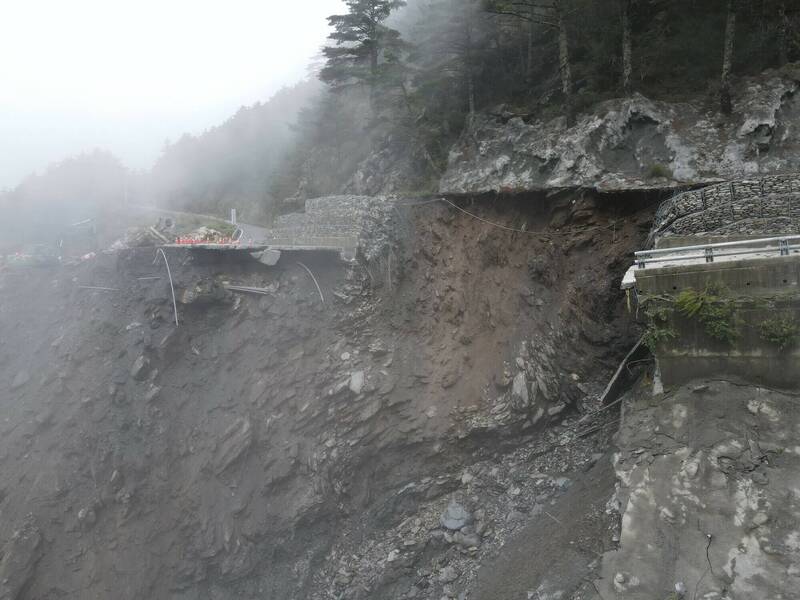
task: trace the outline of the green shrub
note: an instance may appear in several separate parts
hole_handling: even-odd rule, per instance
[[[659,346],[677,337],[677,333],[670,325],[670,319],[673,309],[665,306],[651,307],[646,311],[649,318],[649,324],[643,336],[643,342],[654,354]]]
[[[685,290],[679,294],[675,301],[676,309],[684,316],[691,319],[696,319],[703,327],[706,333],[712,338],[731,345],[739,336],[735,305],[730,299],[725,297],[725,290],[718,286],[708,285],[704,291],[698,292],[692,289]]]
[[[761,337],[765,340],[778,346],[781,350],[792,347],[797,343],[800,332],[800,327],[795,319],[791,317],[776,317],[762,322],[760,329]]]
[[[654,163],[648,167],[647,172],[647,179],[654,179],[661,178],[672,179],[673,177],[673,171],[668,167],[660,163]]]

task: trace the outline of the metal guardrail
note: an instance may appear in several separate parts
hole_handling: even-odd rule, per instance
[[[641,251],[635,253],[637,267],[641,269],[646,268],[648,264],[704,259],[706,263],[712,263],[717,258],[728,256],[743,256],[776,253],[780,256],[788,256],[792,250],[800,250],[800,246],[791,242],[800,242],[800,236],[783,236],[777,237],[689,246]],[[728,253],[723,250],[732,248],[748,248],[744,250],[735,250]],[[703,252],[698,254],[680,255],[684,252]],[[759,248],[753,248],[754,245],[763,245]]]

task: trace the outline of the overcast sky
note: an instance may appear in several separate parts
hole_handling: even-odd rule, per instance
[[[324,43],[328,32],[326,16],[342,11],[343,0],[0,0],[0,189],[14,186],[26,175],[64,157],[97,147],[110,149],[132,168],[149,168],[167,138],[175,140],[184,132],[198,133],[224,120],[240,106],[267,99],[282,86],[304,78],[306,65]]]

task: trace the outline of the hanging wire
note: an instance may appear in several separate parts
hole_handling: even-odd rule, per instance
[[[315,277],[309,268],[303,263],[298,261],[297,264],[307,271],[316,286],[321,300],[324,307],[325,303],[323,294],[321,289]]]
[[[179,323],[176,299],[173,281],[171,274],[171,270],[165,253],[162,248],[158,248],[156,252],[156,256],[153,264],[156,264],[158,260],[159,254],[163,257],[166,267],[168,275],[170,285],[171,289],[173,306],[174,311],[174,315],[176,327],[178,327]]]

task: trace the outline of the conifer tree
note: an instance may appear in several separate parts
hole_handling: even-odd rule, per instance
[[[347,5],[349,10],[347,14],[330,16],[328,20],[334,31],[328,38],[336,43],[323,49],[326,63],[320,74],[321,79],[337,90],[354,85],[368,85],[370,92],[370,99],[374,103],[377,89],[381,82],[382,74],[388,70],[382,67],[393,62],[403,44],[400,33],[384,24],[386,20],[394,10],[405,6],[405,0],[347,0]]]

